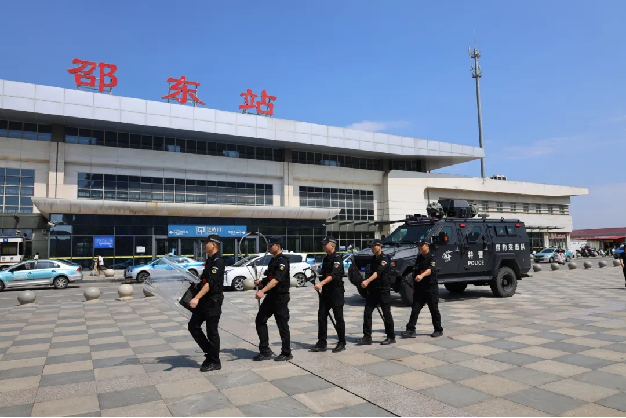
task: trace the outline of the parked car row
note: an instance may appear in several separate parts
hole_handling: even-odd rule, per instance
[[[244,279],[255,279],[255,274],[254,267],[256,263],[257,278],[261,278],[273,256],[269,254],[257,254],[246,257],[233,265],[225,268],[224,286],[233,290],[240,291],[244,289]],[[316,275],[312,267],[308,262],[306,254],[283,252],[290,259],[290,276],[296,280],[298,287],[304,286],[307,281],[314,281]]]

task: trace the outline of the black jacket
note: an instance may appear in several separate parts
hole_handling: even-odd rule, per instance
[[[289,258],[281,252],[280,254],[272,258],[265,273],[265,276],[262,280],[262,285],[265,286],[273,279],[279,281],[277,285],[265,294],[269,297],[276,296],[282,294],[289,294],[290,280],[290,265]]]
[[[438,285],[437,280],[436,273],[435,258],[431,252],[424,255],[418,254],[413,272],[413,278],[420,274],[429,269],[431,270],[431,275],[424,277],[420,282],[414,282],[414,289],[429,289],[433,287]]]
[[[377,273],[377,278],[370,283],[367,287],[373,291],[390,291],[389,273],[391,268],[391,260],[389,256],[381,252],[380,256],[373,255],[370,262],[370,272],[368,278],[375,272]]]
[[[201,299],[223,300],[223,293],[224,271],[225,267],[224,260],[216,254],[206,259],[205,267],[201,277],[201,287],[208,283],[209,285],[209,292]]]
[[[344,274],[343,259],[339,254],[333,252],[333,254],[325,256],[323,260],[320,281],[322,281],[329,277],[333,279],[322,287],[322,295],[330,294],[336,291],[344,292],[343,279]]]

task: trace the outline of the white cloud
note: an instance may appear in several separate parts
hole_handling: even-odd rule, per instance
[[[410,125],[410,123],[406,121],[401,120],[395,121],[372,121],[364,120],[364,121],[353,123],[347,126],[347,127],[352,129],[368,131],[379,132],[392,129],[404,128]]]
[[[624,217],[624,208],[626,205],[626,196],[623,192],[626,188],[626,183],[615,183],[589,187],[589,195],[576,197],[573,197],[570,212],[572,216],[575,229],[599,228],[622,227],[626,226],[626,220]]]

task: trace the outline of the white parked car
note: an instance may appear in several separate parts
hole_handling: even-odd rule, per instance
[[[255,279],[253,265],[256,261],[258,278],[263,278],[268,265],[273,256],[270,254],[255,254],[240,260],[232,266],[226,267],[224,279],[224,286],[238,291],[244,290],[243,282],[246,278]],[[283,252],[290,259],[290,274],[292,278],[296,279],[299,288],[304,286],[308,280],[314,279],[315,274],[311,267],[306,261],[306,254]]]

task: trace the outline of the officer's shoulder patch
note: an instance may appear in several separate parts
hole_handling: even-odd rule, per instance
[[[217,267],[212,267],[211,271],[213,274],[217,273],[218,269]]]
[[[431,266],[435,266],[435,261],[432,261],[431,264]]]
[[[282,270],[280,271],[284,270],[285,266],[285,264],[279,264],[279,270]]]
[[[381,265],[384,266],[388,263],[384,260],[382,262],[381,260]]]
[[[340,266],[340,262],[334,262],[333,265],[334,263],[334,267],[336,267],[336,268]]]

